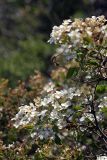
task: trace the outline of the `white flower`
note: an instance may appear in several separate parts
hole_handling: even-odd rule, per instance
[[[84,113],[80,119],[80,123],[81,122],[85,121],[86,118],[90,120],[91,121],[95,121],[95,119],[93,115],[94,114],[88,113]],[[98,114],[96,114],[97,121],[100,121],[102,118],[101,114],[96,113]]]
[[[52,104],[52,107],[55,109],[57,109],[57,111],[61,110],[61,106],[58,101],[54,101],[56,102]]]
[[[42,116],[42,118],[43,118],[48,110],[45,110],[41,111],[38,115],[38,116]]]
[[[70,94],[75,93],[73,92],[77,89],[74,87],[70,88],[68,88],[68,94]]]
[[[106,96],[102,98],[101,100],[102,102],[98,105],[98,109],[99,107],[100,109],[107,106],[107,97]]]
[[[83,122],[85,120],[85,116],[83,116],[80,118],[80,122]]]
[[[78,29],[77,30],[73,30],[69,33],[68,34],[68,35],[70,38],[73,44],[75,41],[75,44],[80,43],[81,37],[81,35]]]
[[[50,119],[55,120],[53,119],[58,119],[59,118],[58,113],[56,110],[53,110],[50,114]]]
[[[63,25],[68,25],[72,22],[69,18],[68,20],[64,20],[63,23]]]
[[[98,155],[97,160],[107,160],[107,156],[99,156]]]
[[[64,137],[68,136],[68,133],[69,132],[65,131],[62,133]]]
[[[90,121],[94,121],[94,116],[92,114],[88,113],[84,113],[80,119],[80,122],[83,122],[86,118],[90,120]]]
[[[41,106],[45,106],[50,103],[50,100],[49,102],[47,98],[43,98],[45,99],[41,99]]]
[[[74,96],[80,96],[81,94],[80,90],[78,88],[74,94]]]
[[[66,122],[62,119],[58,119],[57,124],[58,128],[60,129],[64,128],[65,125],[66,127]]]
[[[38,136],[41,140],[46,139],[48,139],[50,136],[51,140],[54,136],[54,133],[52,129],[50,128],[41,128],[43,129],[39,129],[38,132]]]
[[[64,32],[69,32],[71,28],[71,25],[69,25],[71,22],[71,20],[66,20],[59,26],[54,26],[52,31],[50,40],[47,42],[53,43],[54,41],[55,45],[59,40],[59,43],[62,43],[61,37]]]
[[[91,77],[92,76],[88,75],[84,78],[89,79],[91,79]]]
[[[92,32],[90,30],[86,30],[86,33],[90,36],[92,36]]]
[[[62,109],[67,109],[71,104],[71,102],[69,101],[64,102],[66,103],[61,103]]]
[[[35,132],[31,133],[31,137],[34,138],[37,134],[38,133]]]
[[[13,143],[8,145],[6,148],[10,148],[8,149],[13,148],[15,147],[14,142]]]
[[[41,99],[41,106],[47,106],[50,102],[51,104],[52,100],[51,97],[46,97],[43,99]]]
[[[29,124],[30,122],[34,122],[33,121],[37,116],[38,112],[36,110],[36,105],[35,107],[33,103],[30,103],[29,106],[27,105],[19,107],[19,111],[16,115],[15,118],[11,119],[15,121],[14,125],[17,129],[19,126],[23,126]]]
[[[54,94],[55,98],[59,99],[65,95],[67,94],[67,90],[63,89],[65,90],[56,91]]]
[[[44,86],[43,90],[47,92],[53,91],[54,87],[55,89],[55,84],[52,82],[50,82]]]

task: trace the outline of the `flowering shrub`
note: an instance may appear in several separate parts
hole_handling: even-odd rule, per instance
[[[75,19],[73,23],[71,20],[66,20],[59,26],[54,26],[51,35],[49,42],[58,45],[58,50],[57,48],[56,53],[52,58],[53,62],[57,65],[63,65],[59,70],[52,72],[52,76],[53,80],[50,80],[44,87],[39,96],[36,97],[33,102],[28,105],[23,105],[19,107],[19,111],[13,119],[15,127],[20,129],[25,128],[30,128],[30,136],[32,140],[35,140],[38,146],[35,150],[35,154],[44,154],[46,157],[56,159],[100,159],[97,157],[102,157],[107,156],[107,25],[107,21],[104,16],[94,17],[90,18],[86,18],[85,20],[79,19]]]

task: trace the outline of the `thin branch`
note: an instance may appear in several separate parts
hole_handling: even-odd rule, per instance
[[[98,81],[95,88],[93,96],[93,99],[91,103],[91,113],[93,114],[95,122],[96,129],[98,130],[102,137],[105,143],[107,144],[107,137],[103,132],[100,127],[96,116],[95,107],[94,103],[96,91],[96,88],[99,83],[99,81]]]

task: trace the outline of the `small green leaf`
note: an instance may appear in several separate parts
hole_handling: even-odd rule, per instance
[[[89,63],[87,64],[94,65],[96,65],[94,66],[98,65],[98,61],[96,60],[91,60],[87,62]]]
[[[97,93],[104,93],[107,89],[107,85],[97,85],[96,90]]]
[[[107,106],[106,106],[102,108],[101,107],[101,111],[106,114],[107,114]]]
[[[75,68],[70,68],[68,71],[66,78],[68,79],[72,77],[72,76],[76,76],[78,74],[79,68],[73,67]]]
[[[73,108],[75,111],[82,110],[82,106],[73,106]]]

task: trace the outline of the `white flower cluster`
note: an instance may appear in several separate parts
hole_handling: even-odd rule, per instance
[[[49,138],[53,139],[55,135],[55,133],[53,130],[53,126],[55,126],[58,128],[61,138],[63,138],[71,134],[70,131],[66,131],[64,132],[60,131],[67,127],[68,122],[72,122],[75,112],[73,108],[75,106],[80,106],[86,101],[83,101],[83,96],[81,100],[81,95],[82,97],[84,93],[82,93],[81,89],[76,89],[76,87],[69,87],[68,85],[64,85],[61,89],[56,88],[54,83],[52,82],[50,82],[44,86],[44,90],[43,88],[41,99],[40,97],[38,97],[34,100],[34,104],[32,103],[29,104],[31,105],[27,105],[19,107],[19,111],[13,119],[15,121],[14,126],[17,128],[21,126],[23,127],[29,124],[33,124],[34,126],[34,131],[31,135],[31,137],[35,136],[41,139],[46,138],[46,139]],[[94,118],[92,114],[90,113],[88,113],[88,107],[85,112],[81,112],[81,114],[78,118],[78,120],[77,120],[80,125],[85,123],[84,122],[88,119],[90,121],[94,122]],[[107,104],[107,97],[104,97],[104,101],[97,107],[101,108],[102,106]],[[102,118],[101,113],[100,115],[99,112],[96,115],[98,121],[100,121]],[[83,106],[82,110],[86,109]],[[84,129],[81,129],[81,131],[83,130],[84,132]],[[87,105],[87,100],[86,103]]]
[[[101,109],[105,107],[107,107],[107,96],[105,96],[100,100],[103,101],[99,104],[98,108]]]
[[[97,160],[107,160],[107,156],[99,156],[98,155]]]
[[[83,113],[82,117],[80,118],[80,122],[85,122],[86,118],[87,119],[90,121],[94,122],[95,121],[94,117],[92,113]],[[96,112],[96,117],[98,122],[102,120],[102,115],[98,112],[97,114]]]
[[[60,43],[62,43],[62,37],[64,33],[69,32],[70,32],[71,28],[71,27],[70,23],[71,25],[71,20],[64,20],[62,24],[62,26],[61,24],[58,28],[58,26],[54,26],[53,29],[52,34],[51,32],[51,37],[49,41],[51,43],[55,42],[54,43],[56,44],[59,40]]]
[[[103,24],[107,21],[106,20],[103,15],[98,17],[92,16],[92,18],[86,18],[85,20],[79,19],[75,19],[75,21],[73,22],[69,19],[70,20],[66,20],[59,26],[55,26],[54,25],[53,30],[51,34],[51,37],[49,41],[51,43],[53,43],[58,44],[56,43],[62,44],[64,43],[65,45],[65,41],[69,44],[70,44],[75,47],[76,46],[78,47],[82,45],[83,46],[85,47],[85,42],[87,38],[87,42],[89,39],[90,43],[92,39],[93,42],[97,42],[96,41],[99,43],[100,38],[103,36],[104,39],[103,40],[105,41],[107,37],[107,25],[105,25]]]
[[[60,130],[64,128],[67,124],[67,119],[70,121],[72,121],[72,117],[74,110],[73,112],[72,106],[78,103],[79,104],[78,100],[75,101],[76,98],[81,96],[81,92],[80,90],[75,88],[75,87],[63,86],[63,88],[59,90],[56,89],[54,84],[51,82],[49,82],[44,88],[44,94],[42,91],[42,95],[44,95],[44,97],[35,99],[34,102],[36,104],[30,103],[29,107],[28,105],[27,105],[19,107],[19,111],[13,119],[15,121],[14,126],[17,128],[21,126],[23,127],[27,125],[28,124],[34,124],[35,128],[35,133],[32,133],[31,137],[36,136],[41,139],[55,136],[54,135],[53,129],[53,124]]]
[[[37,114],[36,107],[33,103],[29,103],[31,104],[19,107],[19,112],[16,114],[15,118],[11,119],[14,121],[15,121],[14,125],[17,129],[19,126],[27,125],[29,123],[34,122],[34,120]]]
[[[107,27],[106,20],[104,16],[101,16],[97,17],[93,16],[90,18],[86,18],[85,20],[81,19],[75,19],[73,23],[70,19],[63,21],[63,23],[59,26],[54,26],[51,34],[49,42],[52,43],[59,44],[59,48],[56,50],[56,54],[59,55],[63,55],[64,63],[66,63],[71,60],[78,57],[77,56],[77,55],[83,53],[86,54],[86,50],[85,53],[84,53],[84,49],[88,49],[87,50],[96,52],[95,46],[102,46],[106,48],[107,46]],[[101,54],[105,56],[107,56],[106,49],[103,49]]]

